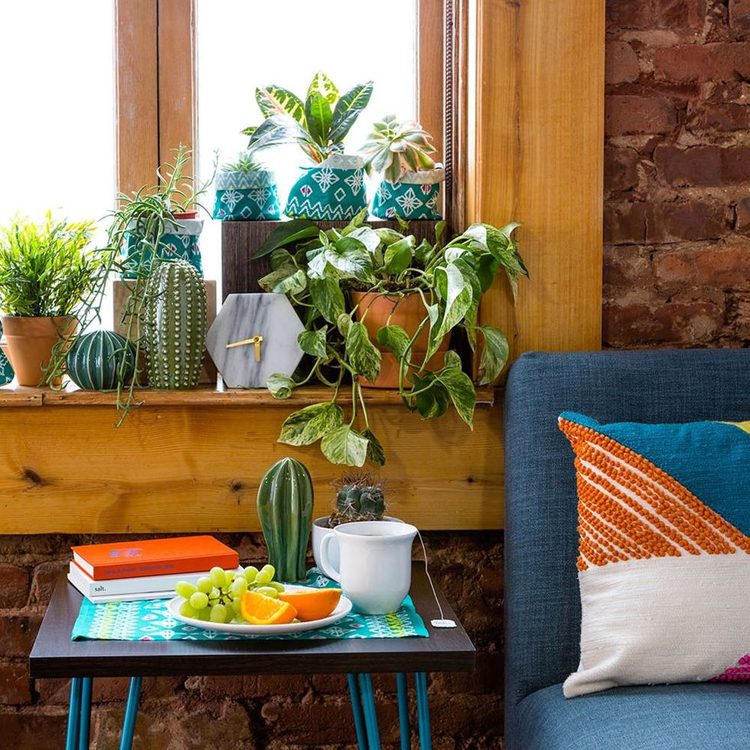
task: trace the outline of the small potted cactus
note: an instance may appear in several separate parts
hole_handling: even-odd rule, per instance
[[[320,568],[320,548],[324,537],[331,533],[336,526],[345,523],[363,521],[382,521],[403,522],[399,519],[385,516],[386,506],[383,483],[376,480],[369,474],[344,475],[335,485],[337,491],[333,510],[330,515],[317,518],[313,523],[312,536],[313,554],[317,567]],[[336,547],[332,547],[330,551],[333,565],[338,564]]]
[[[368,174],[379,173],[384,178],[377,190],[373,201],[372,214],[383,219],[402,218],[406,220],[436,220],[441,218],[438,203],[440,184],[444,178],[444,169],[431,158],[436,150],[428,133],[415,121],[398,121],[394,115],[388,115],[374,125],[366,143],[361,149]]]
[[[214,219],[225,220],[277,220],[281,217],[277,187],[272,173],[263,166],[252,152],[247,151],[240,154],[235,162],[223,165],[216,178],[216,198],[213,214]]]

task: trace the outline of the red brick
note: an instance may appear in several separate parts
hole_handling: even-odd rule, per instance
[[[654,286],[653,266],[650,259],[650,254],[644,247],[635,247],[631,245],[621,245],[619,246],[606,246],[604,254],[604,282],[605,292],[612,294],[616,289],[617,295],[623,295],[636,293]]]
[[[0,712],[0,736],[4,747],[14,748],[32,750],[59,750],[63,747],[68,713],[61,708],[53,712],[43,712],[36,710],[26,710],[10,713]]]
[[[646,243],[668,243],[683,240],[693,241],[720,238],[728,229],[726,221],[726,207],[720,202],[682,201],[680,202],[651,204],[647,217],[646,236]]]
[[[723,245],[709,246],[690,246],[666,253],[657,253],[654,259],[655,275],[660,282],[693,286],[706,286],[720,288],[739,287],[750,283],[750,241],[738,242],[734,241]]]
[[[613,244],[637,244],[643,242],[646,236],[646,222],[649,209],[648,204],[641,202],[625,202],[616,204],[610,203],[605,206],[604,221],[604,241]]]
[[[29,676],[28,663],[24,661],[1,661],[0,666],[0,704],[9,705],[23,705],[31,702],[31,681]]]
[[[729,0],[729,23],[731,31],[736,38],[744,39],[750,36],[750,0]]]
[[[677,122],[677,115],[675,105],[666,98],[655,96],[621,95],[612,95],[607,97],[605,109],[605,133],[609,136],[632,134],[646,134],[670,132],[675,126]]]
[[[718,130],[724,132],[750,129],[750,107],[746,104],[729,102],[720,104],[703,104],[691,111],[688,120],[688,126],[691,130],[710,131]]]
[[[656,79],[674,82],[709,81],[727,81],[750,77],[750,42],[727,43],[726,42],[702,45],[696,44],[653,50],[654,74]]]
[[[31,602],[45,605],[48,604],[56,583],[61,573],[68,568],[69,563],[61,561],[51,561],[42,563],[34,568],[31,591]]]
[[[669,145],[658,145],[654,153],[654,161],[659,171],[668,183],[678,186],[690,185],[723,187],[727,185],[750,183],[750,146],[735,146],[723,148],[718,146],[700,146],[684,149]]]
[[[638,152],[632,148],[619,148],[611,146],[605,146],[604,165],[605,189],[607,193],[627,191],[637,186],[638,182],[638,172],[637,168],[640,158]]]
[[[185,688],[189,691],[194,691],[204,700],[210,700],[241,697],[250,698],[274,696],[302,696],[309,690],[308,678],[304,675],[272,675],[221,676],[191,676],[185,682]]]
[[[619,30],[622,29],[643,29],[650,28],[653,23],[653,16],[650,2],[643,2],[639,0],[609,0],[606,4],[606,14],[608,25]]]
[[[736,207],[736,216],[735,229],[740,232],[747,234],[750,234],[750,197],[739,200]]]
[[[0,633],[1,655],[5,657],[28,657],[41,621],[41,615],[34,614],[26,616],[21,615],[5,616],[0,616]]]
[[[606,64],[605,73],[606,84],[616,84],[633,82],[638,79],[640,72],[638,57],[630,44],[623,41],[608,41],[606,45],[605,60]]]
[[[0,565],[0,608],[19,608],[25,606],[28,600],[29,590],[29,577],[27,571],[23,568],[13,565]]]
[[[660,28],[698,31],[702,29],[706,13],[705,0],[653,0],[653,10],[655,26]]]

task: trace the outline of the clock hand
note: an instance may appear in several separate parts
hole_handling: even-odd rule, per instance
[[[260,362],[261,356],[261,344],[264,339],[262,335],[257,335],[250,338],[237,341],[226,344],[225,348],[235,348],[241,346],[253,344],[255,347],[255,358],[256,362]]]

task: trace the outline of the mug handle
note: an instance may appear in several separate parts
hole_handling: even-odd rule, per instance
[[[322,538],[320,551],[321,559],[321,566],[325,575],[339,583],[341,582],[341,576],[340,571],[335,569],[331,563],[328,552],[329,545],[335,540],[335,533],[329,533]]]

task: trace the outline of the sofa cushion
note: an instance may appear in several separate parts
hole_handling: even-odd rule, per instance
[[[509,748],[524,750],[674,750],[746,750],[750,747],[750,686],[722,684],[717,685],[699,684],[616,688],[605,692],[569,699],[564,698],[561,685],[557,684],[531,694],[518,704],[517,734],[509,744]]]

